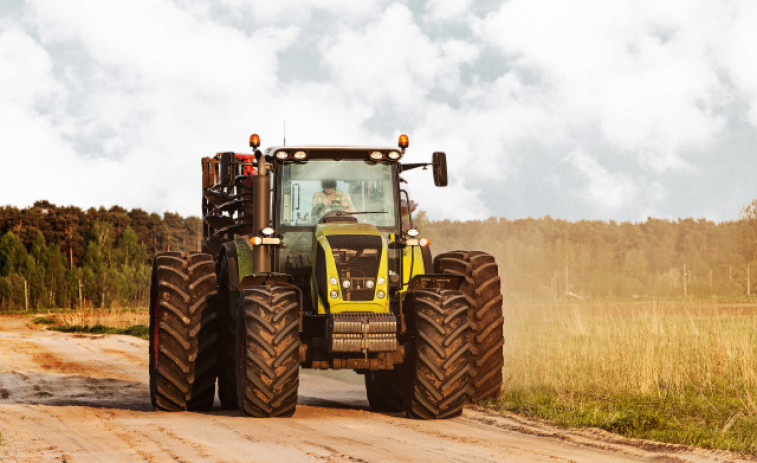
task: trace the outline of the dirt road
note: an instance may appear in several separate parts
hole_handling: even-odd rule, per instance
[[[548,462],[716,462],[741,461],[735,454],[624,439],[601,431],[564,431],[509,415],[501,416],[470,408],[458,419],[427,422],[368,412],[364,388],[356,375],[344,374],[337,378],[302,372],[298,410],[292,419],[254,419],[238,417],[238,413],[223,411],[204,413],[160,413],[150,411],[147,366],[147,342],[127,336],[79,336],[47,331],[29,325],[25,318],[4,316],[0,318],[0,462],[104,462],[165,461],[318,462]]]

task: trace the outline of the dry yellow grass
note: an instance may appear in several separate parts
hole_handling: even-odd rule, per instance
[[[52,315],[58,324],[69,326],[94,326],[99,325],[122,329],[137,325],[148,325],[149,321],[149,312],[145,309],[94,309],[90,310],[58,312]]]
[[[588,302],[506,306],[505,387],[502,399],[492,406],[548,419],[565,426],[595,426],[630,436],[734,450],[757,454],[757,304],[719,304],[715,302],[647,301],[634,303]]]
[[[635,393],[663,395],[673,392],[681,393],[687,387],[716,389],[725,385],[742,387],[748,400],[757,399],[757,305],[726,305],[709,302],[661,302],[650,301],[634,303],[582,303],[508,307],[506,329],[506,387],[515,388],[549,387],[559,391],[590,391],[598,393]]]

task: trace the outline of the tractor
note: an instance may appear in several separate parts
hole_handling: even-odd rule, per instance
[[[160,253],[154,260],[150,297],[150,398],[155,411],[211,410],[217,386],[221,406],[251,417],[290,417],[296,409],[300,369],[351,369],[364,376],[369,406],[372,411],[405,413],[410,418],[439,419],[459,416],[465,404],[496,396],[502,385],[503,351],[503,318],[498,267],[492,255],[479,251],[451,251],[432,257],[428,241],[413,224],[411,203],[400,174],[411,169],[431,167],[436,187],[447,186],[446,153],[434,151],[431,163],[402,163],[409,139],[402,134],[396,147],[280,146],[261,151],[259,135],[250,136],[251,156],[225,152],[202,159],[202,205],[203,235],[201,251]]]

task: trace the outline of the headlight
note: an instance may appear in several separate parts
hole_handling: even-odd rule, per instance
[[[346,289],[350,288],[351,284],[349,280],[345,280],[342,282],[342,286],[345,290]]]
[[[396,151],[390,151],[387,155],[387,157],[391,160],[398,160],[400,157],[400,153]]]
[[[378,284],[380,285],[384,285],[385,283],[385,278],[383,277],[379,277],[378,280]]]
[[[284,151],[278,151],[276,154],[276,158],[280,160],[285,160],[287,159],[289,155],[288,152]]]
[[[329,279],[329,283],[334,286],[338,284],[338,281],[336,277],[332,277]]]
[[[338,295],[337,291],[333,290],[331,291],[330,292],[330,297],[331,299],[335,299],[339,296]]]
[[[385,297],[385,292],[382,290],[378,290],[376,294],[377,298],[382,299]]]
[[[365,284],[367,289],[373,289],[375,285],[373,281],[372,280],[368,280]]]
[[[307,159],[307,153],[303,151],[298,151],[294,153],[294,158],[299,161],[303,161]]]
[[[406,231],[407,235],[412,238],[419,236],[420,232],[419,230],[415,228],[412,228]]]
[[[383,154],[380,152],[377,151],[370,153],[369,158],[373,161],[379,161],[383,159]]]
[[[261,234],[267,237],[269,237],[273,235],[274,233],[274,229],[271,227],[265,227],[261,229]]]
[[[250,243],[253,245],[261,245],[262,243],[262,238],[258,236],[254,236],[250,238]]]

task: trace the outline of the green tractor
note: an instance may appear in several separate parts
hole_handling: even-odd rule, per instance
[[[249,138],[254,155],[223,153],[203,159],[203,252],[169,252],[158,255],[154,262],[150,301],[150,397],[155,410],[208,410],[214,405],[216,378],[221,406],[255,417],[290,417],[296,408],[300,368],[351,369],[364,375],[370,410],[403,413],[424,420],[459,416],[465,403],[496,396],[502,385],[503,315],[497,264],[490,255],[477,251],[453,251],[432,258],[428,242],[413,225],[409,198],[402,186],[401,172],[431,165],[436,186],[447,185],[446,154],[435,151],[431,163],[401,163],[409,138],[401,135],[398,147],[275,146],[262,154],[258,135]]]

